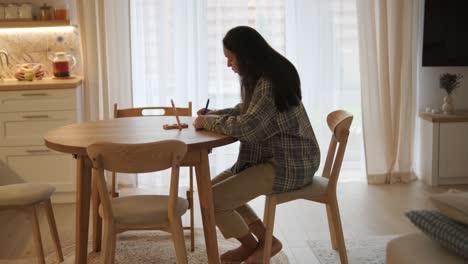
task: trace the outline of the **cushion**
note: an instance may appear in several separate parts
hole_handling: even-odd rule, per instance
[[[169,196],[163,195],[137,195],[133,196],[127,196],[110,199],[115,221],[120,224],[131,227],[135,227],[135,228],[144,226],[165,225],[168,223],[168,210]],[[188,210],[188,200],[179,197],[177,204],[178,205],[177,213],[180,217]],[[102,203],[99,209],[100,216],[103,216]]]
[[[440,210],[441,213],[452,219],[468,225],[468,192],[463,192],[455,190],[450,190],[444,193],[432,195],[431,199],[436,207]]]
[[[420,231],[395,238],[388,242],[386,250],[386,264],[440,264],[444,263],[457,264],[467,263],[463,258],[442,247],[439,243],[431,239],[422,233]]]
[[[319,176],[314,176],[312,183],[306,186],[296,190],[291,191],[278,194],[275,195],[280,203],[282,203],[298,199],[312,199],[312,201],[314,197],[325,195],[328,187],[329,179]]]
[[[35,204],[46,200],[50,198],[55,191],[55,187],[49,184],[33,183],[21,183],[19,184],[15,184],[0,186],[0,207],[4,207],[23,206]]]
[[[420,211],[411,211],[406,213],[406,216],[410,219],[413,224],[423,231],[427,235],[436,241],[438,241],[441,245],[455,253],[465,258],[468,258],[468,226],[452,220],[439,212],[435,211],[422,210]]]

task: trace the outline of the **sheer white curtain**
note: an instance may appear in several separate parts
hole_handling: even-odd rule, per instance
[[[83,52],[84,77],[83,85],[84,89],[85,113],[86,120],[95,120],[108,119],[112,117],[113,104],[116,103],[124,107],[130,107],[132,103],[130,60],[129,13],[129,1],[122,1],[97,0],[97,1],[76,1],[79,29],[81,33],[82,48]],[[134,176],[127,177],[119,177],[119,183],[133,185],[136,181]]]
[[[222,38],[230,28],[240,25],[248,25],[256,28],[275,49],[290,59],[298,69],[302,80],[303,100],[321,145],[324,157],[331,137],[325,122],[326,115],[334,109],[342,108],[351,111],[356,117],[344,166],[350,178],[363,176],[360,170],[360,154],[361,148],[359,74],[357,42],[355,0],[299,0],[295,1],[281,0],[203,0],[199,1],[181,0],[131,0],[131,31],[133,100],[135,106],[168,105],[172,97],[178,105],[184,105],[191,100],[195,110],[204,107],[207,98],[210,98],[210,108],[219,108],[230,107],[239,102],[239,83],[237,75],[226,67],[226,60],[223,55]],[[211,173],[214,175],[231,166],[236,159],[238,143],[215,150],[210,157]],[[158,186],[167,184],[167,178],[142,175],[138,177],[140,186]],[[181,184],[187,184],[187,178],[181,178]]]
[[[297,0],[293,1],[287,1],[285,21],[286,22],[285,39],[286,46],[285,54],[296,66],[300,74],[303,97],[303,101],[320,145],[322,157],[322,166],[325,159],[331,134],[325,120],[327,114],[336,109],[345,109],[353,114],[354,118],[341,172],[340,180],[365,180],[365,175],[363,170],[362,145],[362,134],[358,42],[356,7],[356,0]],[[320,168],[318,173],[322,173]]]
[[[130,107],[132,102],[130,57],[129,14],[129,1],[120,1],[98,0],[96,1],[77,1],[76,4],[79,29],[81,34],[81,41],[83,53],[84,75],[84,86],[86,110],[85,116],[87,120],[109,119],[112,115],[112,107],[113,103],[118,103],[125,106]]]
[[[408,182],[414,179],[413,168],[413,152],[416,102],[417,50],[418,9],[419,1],[395,0],[383,0],[379,1],[367,0],[358,0],[359,24],[359,35],[360,49],[366,51],[361,54],[361,60],[363,104],[363,119],[365,138],[366,167],[368,176],[368,181],[372,183],[393,183]]]

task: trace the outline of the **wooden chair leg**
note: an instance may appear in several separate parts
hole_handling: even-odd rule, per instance
[[[190,214],[190,236],[191,252],[194,252],[195,248],[195,243],[194,219],[194,214],[193,187],[193,167],[191,166],[189,167],[190,175],[190,179],[189,194],[190,200],[189,198]]]
[[[115,260],[116,254],[116,250],[117,234],[115,230],[113,230],[112,234],[110,236],[110,261],[112,261],[108,263],[113,264]]]
[[[59,262],[63,262],[64,260],[61,245],[57,228],[53,210],[51,202],[51,200],[49,199],[45,201],[45,208],[50,230],[53,240],[57,254]]]
[[[267,264],[270,262],[271,254],[271,250],[273,238],[274,221],[275,217],[276,203],[276,197],[267,195],[266,197],[264,213],[264,218],[263,220],[266,228],[264,250],[262,262],[263,264]]]
[[[108,221],[104,221],[104,231],[103,244],[101,252],[101,264],[113,264],[115,259],[116,237],[116,233],[114,229],[113,224]]]
[[[37,256],[37,260],[39,264],[45,264],[45,259],[42,245],[42,241],[40,231],[39,222],[38,218],[36,205],[32,205],[30,210],[31,212],[31,217],[33,236],[34,242]]]
[[[329,204],[332,217],[333,226],[334,226],[336,240],[340,257],[341,264],[348,264],[347,254],[346,249],[342,227],[339,210],[337,201],[335,200]]]
[[[116,173],[114,172],[112,172],[111,183],[111,197],[114,198],[119,197],[119,194],[117,190],[117,180]]]
[[[188,262],[186,250],[182,224],[180,216],[175,218],[171,220],[170,221],[170,226],[174,243],[177,259],[177,263],[182,264],[187,264]]]
[[[328,204],[326,204],[326,208],[328,221],[329,228],[331,240],[332,246],[333,249],[336,250],[338,249],[338,246],[336,238],[336,233],[333,222],[334,223],[332,210],[330,205]]]
[[[99,209],[101,202],[98,189],[97,178],[93,176],[92,183],[91,205],[92,211],[92,238],[93,236],[92,244],[92,248],[93,252],[100,252],[102,247],[102,221],[103,221],[100,215],[99,214]]]

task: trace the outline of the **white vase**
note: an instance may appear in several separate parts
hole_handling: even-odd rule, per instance
[[[453,101],[452,98],[450,94],[447,94],[444,98],[444,104],[442,105],[442,109],[444,114],[452,114],[454,111],[455,110],[453,104],[452,105]]]

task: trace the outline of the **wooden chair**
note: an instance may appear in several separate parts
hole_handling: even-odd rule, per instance
[[[32,232],[35,245],[35,249],[37,257],[37,263],[45,264],[45,258],[43,250],[37,211],[40,206],[44,206],[52,237],[59,262],[63,262],[64,259],[59,238],[54,215],[50,198],[55,191],[55,187],[48,184],[30,183],[22,183],[18,184],[15,184],[0,186],[0,210],[18,209],[27,211],[31,216],[32,228]]]
[[[99,213],[103,219],[104,225],[103,245],[101,263],[106,264],[114,263],[116,244],[116,235],[127,230],[161,230],[172,233],[178,263],[187,263],[187,258],[181,217],[188,209],[188,200],[178,197],[179,173],[180,162],[186,154],[187,148],[186,144],[180,141],[172,140],[166,140],[158,142],[138,144],[97,143],[89,146],[87,151],[93,165],[93,178],[96,182],[101,203]],[[104,175],[104,170],[126,173],[143,173],[163,170],[171,168],[170,195],[137,195],[114,198],[110,198]]]
[[[144,107],[138,108],[118,109],[118,105],[114,103],[114,118],[132,117],[147,116],[176,116],[172,108],[173,107]],[[191,249],[192,253],[195,248],[194,222],[193,197],[193,166],[189,166],[189,189],[186,193],[187,199],[189,203],[190,215],[190,227],[184,227],[184,229],[190,229]],[[192,116],[192,102],[189,102],[187,108],[180,107],[176,107],[177,114],[180,116]],[[118,197],[116,178],[115,172],[112,172],[111,189],[112,189],[111,193],[112,197]],[[162,112],[161,114],[157,113],[157,114],[151,112],[161,110]]]
[[[347,143],[349,132],[353,117],[350,113],[342,110],[338,110],[331,113],[327,116],[327,122],[332,134],[331,140],[323,171],[322,177],[318,176],[314,176],[312,184],[298,190],[279,194],[267,195],[265,204],[264,215],[264,222],[266,227],[265,244],[263,259],[262,263],[269,263],[270,258],[276,205],[299,199],[304,199],[325,204],[326,206],[331,239],[333,249],[338,249],[340,256],[341,264],[348,264],[346,251],[339,211],[336,193],[336,187]]]
[[[114,105],[114,118],[128,117],[149,116],[176,116],[172,108],[173,107],[158,107],[160,106],[152,107],[131,108],[125,109],[118,109],[117,102]],[[187,108],[176,107],[177,114],[180,116],[192,116],[192,104],[190,101]],[[150,113],[156,110],[160,110],[164,113],[160,114],[156,114]],[[146,110],[149,113],[145,113]]]

